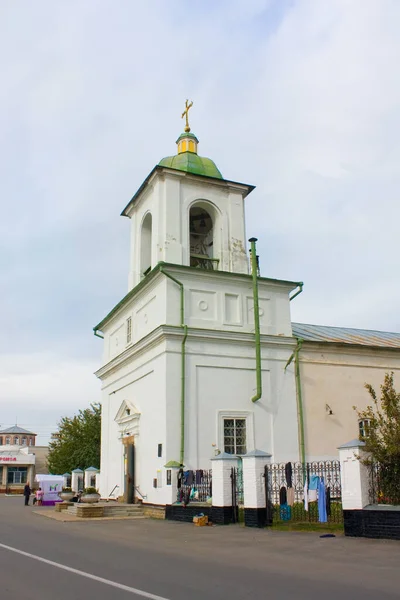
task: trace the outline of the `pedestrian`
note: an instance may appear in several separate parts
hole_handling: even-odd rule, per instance
[[[25,500],[25,506],[28,506],[31,493],[31,490],[29,482],[27,482],[24,488],[24,492],[23,492]]]
[[[44,493],[40,487],[39,487],[35,494],[36,502],[38,506],[42,506],[43,498]]]

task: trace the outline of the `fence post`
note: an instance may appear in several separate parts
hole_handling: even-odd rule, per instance
[[[231,470],[237,463],[237,457],[226,453],[223,453],[211,459],[212,463],[212,521],[217,524],[228,524],[232,522],[233,509],[232,504],[232,493]]]
[[[362,509],[369,504],[369,471],[367,466],[362,463],[360,459],[364,458],[366,455],[363,449],[366,443],[356,439],[339,447],[339,457],[341,468],[342,502],[343,510]]]
[[[83,472],[80,468],[71,471],[71,485],[72,491],[76,492],[81,490],[83,487]]]
[[[255,450],[248,453],[242,457],[243,471],[244,510],[244,518],[245,526],[252,527],[264,527],[267,523],[267,512],[265,488],[265,474],[264,476],[265,465],[270,463],[271,455],[260,450]]]

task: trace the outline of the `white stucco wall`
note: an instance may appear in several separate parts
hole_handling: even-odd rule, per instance
[[[245,235],[244,198],[248,191],[248,186],[224,181],[210,180],[183,172],[164,169],[155,171],[144,188],[127,211],[131,224],[131,236],[129,290],[138,284],[142,277],[140,266],[141,246],[141,227],[146,214],[152,213],[152,268],[160,261],[169,263],[190,265],[189,222],[190,206],[199,201],[205,202],[215,214],[214,225],[214,257],[219,259],[219,270],[248,274],[247,243]]]
[[[307,458],[313,460],[337,459],[339,446],[357,437],[359,432],[357,415],[352,406],[364,409],[373,401],[363,384],[371,383],[378,395],[386,372],[394,371],[396,384],[400,388],[400,351],[381,348],[374,348],[329,344],[304,343],[300,355],[300,365],[304,410],[306,448]],[[333,414],[329,415],[325,404],[331,407]]]
[[[289,296],[294,284],[260,280],[260,315],[262,338],[262,365],[263,397],[256,403],[250,402],[256,388],[254,331],[251,278],[168,267],[168,271],[185,285],[185,322],[189,327],[186,351],[185,465],[189,468],[210,468],[210,461],[218,449],[223,450],[222,417],[234,416],[247,418],[247,450],[257,448],[272,454],[274,460],[292,460],[298,457],[298,442],[294,374],[283,369],[296,343],[291,336]],[[122,404],[126,400],[140,413],[138,433],[135,437],[136,459],[136,484],[148,503],[162,504],[169,501],[170,491],[165,486],[165,465],[169,460],[180,461],[181,354],[180,301],[179,286],[159,272],[140,292],[122,307],[104,328],[105,361],[97,373],[102,380],[102,423],[101,494],[106,497],[117,484],[122,495],[124,488],[124,451],[121,439],[121,425],[114,420]],[[126,345],[126,316],[132,316],[132,343]],[[158,443],[163,445],[163,457],[157,457]],[[122,339],[118,344],[110,343],[116,336]],[[158,478],[158,488],[153,487],[154,478]]]

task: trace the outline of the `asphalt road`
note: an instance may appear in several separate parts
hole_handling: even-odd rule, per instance
[[[400,597],[400,542],[347,539],[343,537],[321,539],[318,534],[271,532],[248,529],[239,526],[198,528],[192,525],[149,520],[62,523],[46,518],[23,506],[23,498],[0,498],[0,593],[3,600],[124,600],[141,598],[173,600],[242,600],[246,599],[297,600],[377,600],[394,600]],[[52,509],[38,508],[43,513]]]

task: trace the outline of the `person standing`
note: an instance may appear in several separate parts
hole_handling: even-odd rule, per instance
[[[31,493],[31,490],[29,482],[27,482],[24,488],[24,490],[25,506],[28,506]]]
[[[42,489],[39,487],[35,494],[36,500],[36,502],[38,506],[42,506],[44,493]]]

